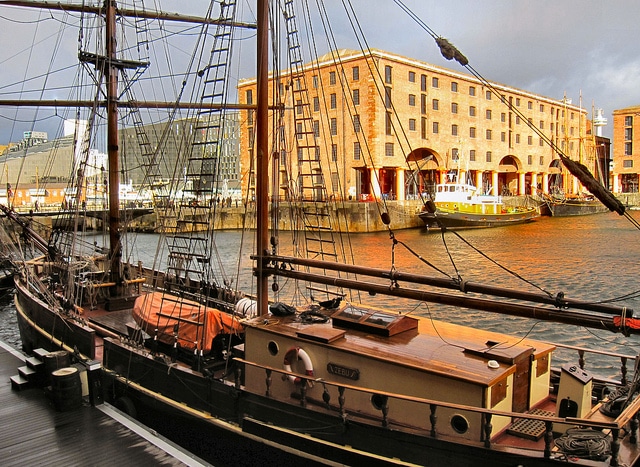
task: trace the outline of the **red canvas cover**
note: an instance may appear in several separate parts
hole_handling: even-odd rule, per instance
[[[169,345],[173,345],[175,340],[174,333],[174,326],[178,324],[178,343],[183,348],[192,349],[202,349],[206,352],[210,351],[213,338],[221,333],[234,334],[243,332],[243,328],[236,318],[228,313],[187,300],[171,297],[163,300],[163,292],[153,292],[137,298],[134,305],[133,316],[137,324],[148,334],[153,337],[158,331],[158,340]],[[205,322],[204,326],[197,324]]]

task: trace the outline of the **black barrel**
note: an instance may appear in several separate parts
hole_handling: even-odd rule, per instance
[[[78,369],[74,367],[66,367],[55,370],[51,373],[52,385],[52,397],[57,411],[69,411],[80,407],[82,403],[82,393],[80,375]]]
[[[54,371],[58,369],[63,368],[70,366],[70,357],[68,352],[63,350],[51,352],[43,356],[46,374],[49,376]]]

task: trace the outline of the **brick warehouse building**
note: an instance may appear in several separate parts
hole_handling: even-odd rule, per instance
[[[634,106],[613,111],[613,143],[614,151],[613,156],[612,191],[615,193],[637,193],[639,185],[640,151],[640,106]]]
[[[565,100],[556,100],[496,83],[490,83],[503,97],[496,96],[475,77],[379,50],[367,52],[342,50],[333,54],[328,54],[298,70],[283,72],[279,78],[271,78],[269,92],[271,98],[275,79],[284,98],[283,119],[286,123],[279,138],[285,142],[285,149],[279,152],[281,197],[291,188],[291,180],[301,176],[300,162],[307,159],[303,152],[312,151],[325,176],[330,178],[330,196],[362,200],[371,199],[373,194],[394,199],[411,199],[442,181],[450,170],[456,170],[486,192],[518,195],[533,194],[537,188],[546,193],[557,189],[576,194],[580,188],[577,181],[562,171],[558,156],[522,119],[527,118],[570,157],[581,160],[588,166],[600,157],[581,144],[591,138],[591,126],[585,110]],[[246,168],[250,167],[255,120],[252,111],[243,111],[241,118],[240,154],[244,180],[253,180]],[[254,104],[256,79],[247,79],[239,84],[239,101],[244,104]],[[394,135],[401,125],[405,129],[400,144]]]

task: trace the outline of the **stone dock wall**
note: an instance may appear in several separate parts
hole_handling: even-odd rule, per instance
[[[364,202],[350,201],[321,206],[315,203],[302,203],[293,206],[287,205],[279,208],[278,218],[280,230],[302,230],[304,226],[294,223],[293,219],[299,218],[302,211],[318,211],[319,215],[309,220],[325,227],[329,225],[334,229],[356,233],[386,231],[387,227],[382,222],[381,213],[387,212],[391,220],[390,227],[394,230],[424,227],[418,216],[422,208],[422,201],[416,200],[394,201]],[[163,222],[168,231],[175,231],[178,224],[180,231],[193,230],[204,230],[205,226],[201,222],[207,219],[205,208],[190,209],[186,222],[177,223],[173,220],[165,218],[162,223],[158,211],[129,221],[129,229],[141,232],[159,232]],[[217,208],[212,220],[213,228],[219,230],[238,230],[248,227],[255,227],[255,211],[241,207],[232,207]],[[59,220],[53,215],[40,215],[33,220],[34,227],[45,235],[47,230]],[[640,193],[621,193],[616,196],[629,209],[640,209]],[[85,216],[81,221],[88,230],[103,230],[104,220]],[[522,204],[522,197],[505,197],[504,202],[508,205]],[[5,218],[4,225],[8,231],[17,232],[16,226],[10,226]]]

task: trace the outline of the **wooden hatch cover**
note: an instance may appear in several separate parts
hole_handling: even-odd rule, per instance
[[[418,328],[418,319],[405,315],[389,312],[382,310],[348,304],[348,305],[334,313],[331,318],[333,326],[345,329],[352,329],[388,337],[410,330]]]

